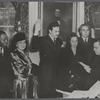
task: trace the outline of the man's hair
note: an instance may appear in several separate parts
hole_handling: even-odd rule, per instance
[[[53,22],[51,23],[50,23],[48,27],[48,31],[53,29],[53,27],[59,27],[59,23],[57,22]]]
[[[79,28],[78,27],[78,31],[80,35],[81,36],[82,36],[81,31],[82,27],[87,26],[88,27],[90,32],[89,35],[90,37],[91,35],[91,28],[89,24],[81,24]]]
[[[97,42],[99,42],[99,46],[100,44],[100,38],[96,38],[98,39],[95,39],[94,43]]]
[[[2,34],[6,34],[4,31],[0,30],[0,37]]]

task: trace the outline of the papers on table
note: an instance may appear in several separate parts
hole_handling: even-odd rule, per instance
[[[87,91],[75,90],[71,93],[72,92],[67,92],[56,89],[56,91],[62,93],[63,94],[63,98],[93,98],[98,97],[99,99],[100,93],[100,81],[98,81]]]
[[[94,98],[99,95],[100,95],[100,81],[97,81],[89,90],[88,92],[89,98]]]

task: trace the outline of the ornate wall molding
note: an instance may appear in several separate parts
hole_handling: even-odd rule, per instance
[[[16,12],[15,15],[15,26],[14,27],[16,32],[20,31],[25,32],[25,33],[28,39],[29,35],[29,15],[28,11],[29,7],[28,6],[28,2],[12,2],[12,3],[14,7]]]
[[[97,10],[100,5],[100,2],[85,2],[84,7],[85,5],[85,20],[84,18],[85,23],[91,24],[90,25],[93,29],[94,27],[94,14],[96,10]]]

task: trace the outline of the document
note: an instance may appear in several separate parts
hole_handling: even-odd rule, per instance
[[[56,91],[62,93],[63,94],[63,98],[93,98],[97,97],[100,98],[100,81],[97,81],[89,90],[85,91],[79,90],[75,90],[72,92],[68,92],[56,89]]]
[[[98,81],[89,89],[88,94],[89,98],[94,98],[99,95],[100,95],[100,81]]]

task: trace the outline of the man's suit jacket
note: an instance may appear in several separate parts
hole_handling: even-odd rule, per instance
[[[39,74],[40,90],[40,94],[41,96],[39,97],[54,97],[53,95],[55,86],[56,70],[57,66],[59,53],[61,48],[62,42],[58,37],[56,40],[56,46],[48,34],[47,36],[41,37],[33,36],[31,43],[32,50],[30,51],[35,51],[39,50],[40,52],[40,65]]]
[[[84,62],[84,63],[89,65],[90,63],[91,65],[92,59],[94,55],[93,47],[94,39],[89,37],[88,39],[88,43],[86,45],[83,39],[81,38],[83,37],[79,37],[78,40],[78,49],[79,53],[81,56],[81,61]]]
[[[11,68],[10,58],[9,49],[8,48],[4,48],[4,55],[0,55],[0,98],[11,98],[12,96],[10,92],[11,89],[12,91],[13,85],[14,73],[12,67]]]
[[[89,75],[87,80],[86,89],[88,89],[94,84],[95,84],[96,81],[100,80],[100,55],[95,55],[92,62],[91,67],[91,71]]]
[[[13,74],[14,76],[13,71],[13,70],[11,66],[10,57],[10,53],[9,48],[6,48],[5,46],[4,50],[4,54],[2,55],[0,55],[0,77],[9,77],[10,79],[13,78]]]

